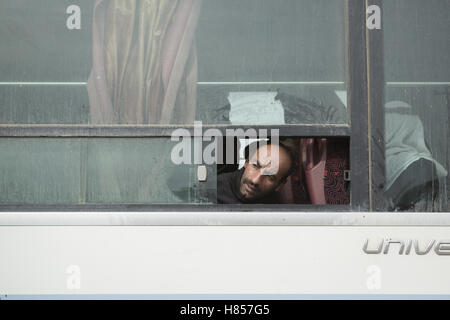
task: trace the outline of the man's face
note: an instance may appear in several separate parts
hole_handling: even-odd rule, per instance
[[[283,183],[283,179],[288,172],[291,165],[291,160],[286,150],[276,145],[264,145],[266,146],[261,146],[245,164],[245,170],[240,182],[240,192],[247,200],[254,200],[262,198],[274,191],[278,191],[281,187]]]

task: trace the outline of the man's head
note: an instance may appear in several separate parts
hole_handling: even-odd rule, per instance
[[[280,144],[265,144],[261,145],[256,150],[256,142],[253,148],[247,148],[249,151],[246,157],[246,161],[244,167],[245,169],[240,182],[240,192],[243,197],[248,200],[255,200],[260,199],[274,191],[278,191],[283,185],[290,174],[294,163],[292,155],[286,147]]]

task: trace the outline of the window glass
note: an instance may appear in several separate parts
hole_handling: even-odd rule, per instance
[[[78,139],[57,140],[49,139],[42,140],[30,139],[1,138],[0,143],[0,204],[73,204],[80,201],[80,192],[82,183],[81,168],[81,145]]]
[[[192,124],[195,119],[211,124],[338,124],[347,123],[345,55],[346,50],[345,23],[345,1],[312,0],[189,0],[185,1],[165,0],[81,0],[77,1],[43,0],[36,1],[16,0],[3,0],[0,5],[0,105],[0,123],[12,124]]]
[[[147,204],[214,203],[216,196],[216,175],[214,166],[207,166],[206,180],[198,181],[197,166],[186,164],[177,164],[171,161],[171,150],[176,144],[165,138],[156,139],[91,138],[69,139],[52,138],[48,139],[26,138],[1,138],[0,144],[0,204]]]
[[[89,99],[85,84],[91,70],[91,19],[88,11],[92,11],[93,1],[88,0],[76,1],[82,9],[80,17],[81,29],[67,30],[66,20],[69,16],[65,11],[74,1],[42,0],[35,1],[21,0],[6,0],[0,2],[0,40],[2,44],[0,48],[0,123],[17,124],[27,123],[34,124],[87,123],[89,116]]]
[[[255,125],[324,124],[347,124],[347,52],[345,0],[203,0],[80,0],[75,2],[68,0],[3,0],[0,5],[0,124],[19,124],[34,137],[0,138],[0,205],[141,204],[217,204],[218,173],[226,173],[231,167],[215,163],[195,162],[175,163],[172,156],[176,143],[169,138],[168,128],[155,131],[157,138],[70,137],[66,127],[53,131],[50,125],[75,124],[104,126],[113,125],[128,125],[123,132],[135,132],[143,125],[197,124],[250,126]],[[284,204],[350,204],[349,138],[296,137],[295,127],[285,139],[294,152],[296,169],[282,195]],[[320,200],[313,200],[310,193],[320,189]],[[38,130],[51,132],[50,137],[40,137]],[[54,132],[60,132],[65,138],[53,137]],[[306,171],[313,177],[308,185]]]
[[[197,35],[199,66],[198,109],[201,120],[210,123],[258,123],[258,113],[267,108],[267,116],[261,115],[259,121],[264,122],[296,124],[301,123],[346,123],[345,46],[345,1],[329,1],[287,0],[283,1],[263,0],[213,0],[204,2]],[[275,105],[272,116],[269,108],[263,107],[271,104]],[[285,115],[278,116],[277,108]]]
[[[416,0],[383,1],[384,20],[386,100],[385,111],[386,182],[385,193],[389,210],[427,211],[449,211],[447,187],[449,182],[449,135],[450,83],[450,39],[448,35],[450,28],[450,1],[444,0],[420,1]]]

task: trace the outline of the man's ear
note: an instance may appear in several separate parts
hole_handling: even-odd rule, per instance
[[[246,170],[249,162],[247,159],[244,164],[244,167]]]

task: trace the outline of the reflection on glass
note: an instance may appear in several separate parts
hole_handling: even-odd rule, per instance
[[[311,0],[157,0],[81,0],[77,2],[81,11],[80,29],[67,29],[66,3],[56,0],[27,1],[23,0],[4,0],[0,5],[0,39],[2,43],[0,54],[0,123],[148,124],[192,124],[195,119],[212,124],[299,124],[346,123],[345,44],[345,1]],[[234,99],[243,94],[247,99]]]
[[[393,210],[424,211],[445,211],[450,210],[447,191],[449,180],[449,121],[450,99],[450,44],[448,33],[450,26],[450,0],[440,0],[422,1],[416,0],[384,1],[384,20],[386,96],[385,116],[386,164],[386,197],[388,209]]]
[[[262,0],[208,0],[203,3],[197,34],[197,41],[199,64],[198,104],[197,117],[205,123],[243,124],[256,123],[289,124],[346,123],[346,101],[342,101],[337,91],[345,91],[345,1],[332,1],[288,0],[284,1]],[[237,94],[246,95],[241,99],[236,99]]]
[[[2,138],[0,144],[0,204],[149,204],[214,203],[216,183],[215,166],[208,167],[206,182],[197,179],[197,165],[176,165],[170,160],[171,148],[175,145],[168,139],[107,139],[103,138],[87,139],[58,139],[18,139]]]

